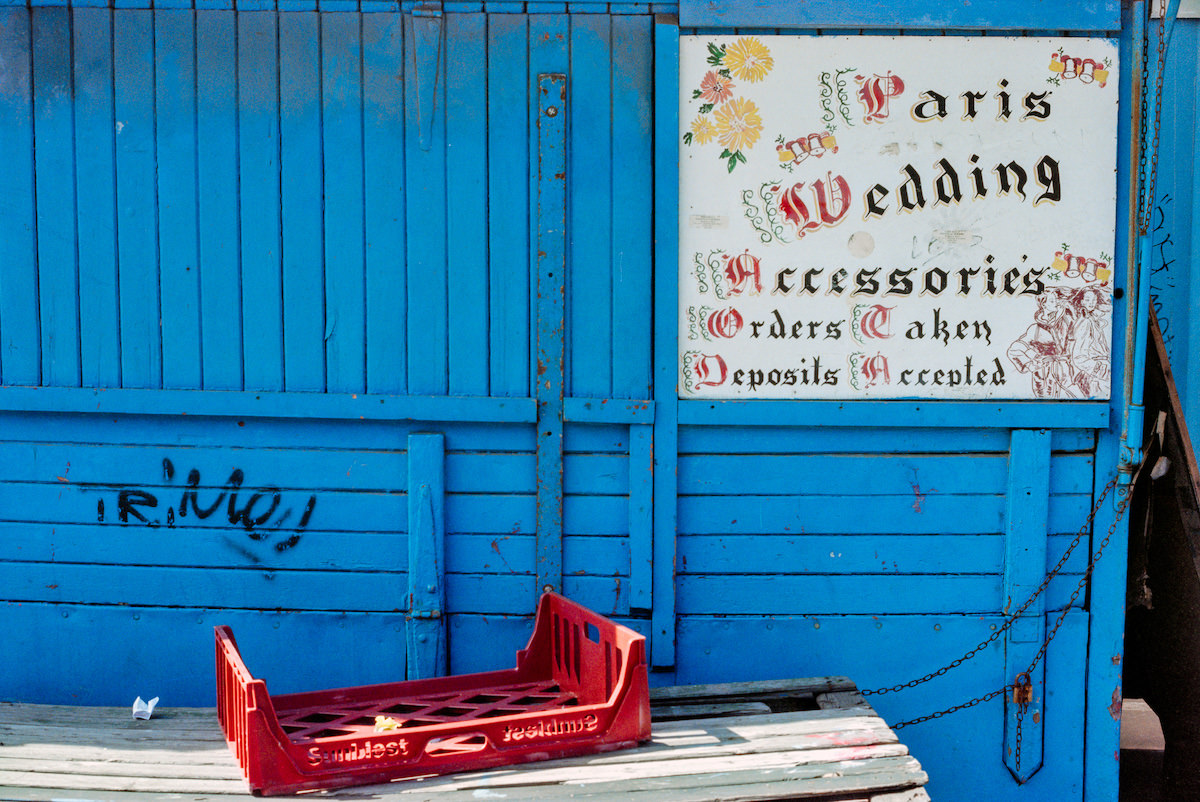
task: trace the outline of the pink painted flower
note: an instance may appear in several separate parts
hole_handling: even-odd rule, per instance
[[[734,85],[731,79],[721,75],[717,72],[709,70],[703,78],[700,85],[700,95],[706,102],[716,105],[724,102],[733,96],[732,90]]]

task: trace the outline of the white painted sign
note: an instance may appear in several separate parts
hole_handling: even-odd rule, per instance
[[[682,37],[680,64],[680,397],[685,398],[763,398],[1106,399],[1110,391],[1118,77],[1115,41],[1079,38],[754,36],[730,34]]]

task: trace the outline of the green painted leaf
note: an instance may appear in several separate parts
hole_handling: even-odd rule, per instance
[[[715,105],[711,104],[705,104],[700,106],[699,111],[701,114],[706,114],[712,111]]]
[[[692,131],[684,134],[683,138],[683,142],[689,146],[692,142],[693,136]]]
[[[727,165],[727,169],[729,173],[732,173],[738,162],[736,155],[731,155],[728,160]]]

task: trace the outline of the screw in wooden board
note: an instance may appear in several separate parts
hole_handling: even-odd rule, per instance
[[[549,117],[554,117],[558,114],[558,110],[556,106],[551,106],[546,109],[546,115]]]

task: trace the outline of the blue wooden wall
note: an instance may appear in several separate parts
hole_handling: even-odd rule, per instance
[[[1066,548],[1116,467],[1124,401],[1118,345],[1112,403],[680,402],[675,394],[676,51],[679,33],[735,24],[860,31],[881,14],[828,3],[765,5],[752,18],[724,17],[713,4],[397,3],[300,0],[195,4],[0,5],[0,440],[0,600],[17,659],[0,668],[0,700],[120,705],[155,694],[168,706],[212,704],[211,626],[231,623],[251,667],[275,693],[507,666],[528,635],[536,597],[545,583],[648,634],[657,684],[845,673],[863,687],[890,685],[929,673],[991,635]],[[1005,767],[1006,709],[1001,699],[901,732],[944,799],[1096,798],[1114,789],[1125,546],[1115,543],[1049,649],[1041,691],[1043,768],[1021,787]],[[872,702],[891,722],[939,710],[1010,683],[1086,570],[1085,545],[1020,632],[938,680]],[[920,32],[1044,29],[1113,34],[1124,26],[1114,2],[1052,10],[981,1],[967,11],[919,2],[900,23]],[[1101,536],[1113,517],[1109,502],[1095,521]],[[1124,340],[1125,304],[1118,304],[1116,342]]]

